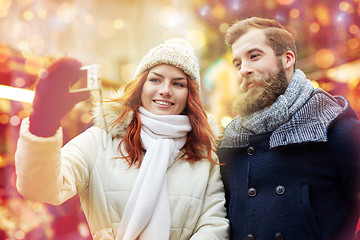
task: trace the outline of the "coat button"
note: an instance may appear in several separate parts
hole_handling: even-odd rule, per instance
[[[254,147],[250,147],[252,146],[248,147],[247,151],[248,155],[252,156],[253,155],[255,154],[255,150]]]
[[[284,238],[282,234],[280,233],[276,233],[274,236],[274,240],[283,240]]]
[[[246,239],[249,240],[255,240],[255,238],[252,234],[248,234]]]
[[[285,192],[285,187],[282,185],[278,185],[276,188],[276,193],[280,195],[284,194]]]
[[[249,188],[248,191],[248,195],[251,197],[255,197],[257,193],[256,189],[254,188]]]

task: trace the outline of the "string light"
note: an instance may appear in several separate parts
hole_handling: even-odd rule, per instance
[[[0,98],[17,101],[23,102],[32,103],[34,96],[34,91],[29,90],[25,89],[10,87],[11,86],[0,85]]]

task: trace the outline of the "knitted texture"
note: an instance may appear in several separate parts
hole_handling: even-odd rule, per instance
[[[173,38],[166,41],[158,46],[153,48],[143,57],[138,66],[135,73],[135,78],[147,70],[157,65],[163,64],[167,64],[172,65],[181,69],[192,79],[197,81],[200,87],[200,70],[198,61],[195,55],[194,50],[190,44],[186,40],[178,38]]]
[[[270,138],[270,148],[292,144],[306,142],[323,142],[327,141],[327,130],[329,126],[345,109],[349,107],[349,103],[344,98],[339,96],[335,97],[321,89],[316,89],[312,94],[310,99],[302,106],[298,109],[285,121],[278,121],[278,124],[271,124],[277,128],[273,129],[269,129],[269,132],[273,131]],[[219,148],[234,148],[249,146],[249,136],[256,134],[242,126],[237,116],[225,129],[224,137],[220,144]],[[297,91],[304,91],[300,87]]]
[[[184,115],[157,115],[153,114],[141,106],[139,109],[142,125],[141,136],[142,145],[146,150],[141,167],[124,210],[118,233],[116,240],[151,239],[162,240],[169,239],[171,218],[167,186],[167,168],[171,165],[185,143],[187,138],[187,134],[191,129],[191,125],[188,116]]]

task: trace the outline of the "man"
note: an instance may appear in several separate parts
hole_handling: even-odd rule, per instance
[[[349,240],[354,238],[357,221],[359,217],[359,198],[360,124],[355,113],[345,98],[338,96],[334,97],[320,89],[315,89],[302,71],[295,68],[296,50],[294,38],[284,27],[274,20],[253,17],[235,23],[226,33],[226,43],[232,47],[233,63],[237,70],[240,87],[238,96],[234,104],[234,109],[238,114],[226,128],[218,152],[222,164],[221,171],[226,193],[228,216],[231,223],[231,239],[265,240],[274,239],[307,240],[317,239],[328,240]]]

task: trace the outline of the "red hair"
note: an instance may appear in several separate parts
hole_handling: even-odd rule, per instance
[[[212,157],[212,153],[215,152],[215,137],[208,123],[206,113],[202,104],[200,96],[199,86],[195,80],[191,80],[187,75],[188,89],[189,92],[187,105],[183,113],[189,117],[192,129],[188,134],[187,140],[184,146],[187,156],[184,160],[193,163],[206,157],[210,162],[217,164],[217,161]],[[132,110],[134,113],[134,117],[127,129],[125,135],[122,139],[118,147],[118,149],[122,157],[128,161],[130,167],[134,164],[138,167],[140,167],[142,160],[142,156],[145,152],[144,148],[142,147],[140,134],[141,130],[141,123],[138,109],[141,105],[141,94],[143,86],[149,72],[149,69],[135,79],[127,84],[125,88],[124,95],[118,99],[114,99],[114,101],[123,102],[120,117],[111,124],[115,125],[123,121],[129,114]],[[128,155],[125,155],[121,149],[121,144],[125,144],[125,148]]]

